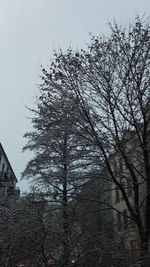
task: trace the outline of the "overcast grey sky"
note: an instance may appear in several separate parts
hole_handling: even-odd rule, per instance
[[[38,91],[37,85],[40,81],[38,76],[40,73],[40,64],[47,65],[54,49],[61,48],[65,49],[69,46],[73,46],[73,48],[80,48],[84,46],[89,39],[89,32],[92,32],[94,35],[107,32],[107,23],[115,18],[118,23],[126,24],[138,14],[142,16],[144,14],[149,15],[150,9],[150,0],[0,0],[0,123],[1,127],[0,134],[0,140],[5,150],[19,181],[20,175],[31,156],[29,153],[22,154],[22,148],[25,143],[23,135],[26,131],[31,130],[31,126],[30,122],[27,118],[28,114],[25,105],[32,107],[34,102],[34,98]],[[28,188],[26,182],[18,182],[22,192]]]

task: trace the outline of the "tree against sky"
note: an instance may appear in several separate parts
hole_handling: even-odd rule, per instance
[[[81,113],[77,114],[76,104],[72,105],[68,99],[59,91],[59,87],[62,86],[58,77],[53,68],[52,74],[43,69],[42,72],[42,76],[43,82],[40,87],[40,96],[37,102],[37,109],[31,111],[35,114],[32,120],[34,131],[30,133],[26,133],[25,136],[30,140],[24,149],[31,149],[35,154],[34,158],[29,162],[23,174],[23,176],[32,180],[37,188],[42,191],[51,202],[56,204],[56,209],[60,210],[59,216],[61,221],[60,228],[60,232],[63,232],[62,236],[61,245],[63,251],[62,254],[62,261],[64,267],[70,259],[71,255],[70,249],[72,246],[70,240],[71,235],[70,230],[73,223],[71,220],[72,217],[69,204],[71,200],[75,197],[84,183],[93,177],[93,172],[97,170],[96,153],[87,142],[87,141],[80,136],[76,135],[78,125],[75,126],[69,113],[74,114],[79,117]]]
[[[77,78],[83,82],[75,86],[76,79],[72,90],[78,100],[78,107],[83,116],[86,123],[86,127],[82,127],[82,134],[92,142],[98,148],[106,167],[109,172],[109,176],[112,182],[118,189],[121,193],[126,205],[130,219],[134,221],[137,227],[140,238],[142,251],[147,251],[150,232],[150,214],[149,210],[150,202],[150,167],[149,146],[150,142],[149,138],[150,128],[150,111],[149,107],[150,101],[150,80],[149,76],[150,58],[150,29],[149,24],[143,22],[138,18],[136,18],[134,24],[130,25],[129,29],[125,29],[117,25],[111,26],[111,34],[107,37],[93,37],[87,51],[82,51],[81,54],[77,53],[69,56],[68,67],[70,62],[76,68],[75,73],[81,71]],[[124,182],[118,180],[112,163],[112,158],[115,158],[114,153],[116,153],[124,165],[129,175],[123,178]],[[133,190],[133,203],[129,199],[126,187],[129,183]],[[144,197],[140,194],[144,191]],[[68,75],[66,79],[71,79]],[[81,122],[76,118],[79,124]]]
[[[116,23],[110,26],[110,36],[91,37],[91,42],[87,49],[74,52],[69,48],[66,52],[58,51],[48,70],[43,69],[43,74],[42,78],[44,82],[41,88],[41,94],[33,120],[35,132],[25,134],[30,139],[26,148],[35,151],[35,157],[28,164],[23,176],[31,177],[40,185],[45,187],[62,203],[63,211],[64,232],[68,233],[67,216],[67,203],[83,182],[89,177],[97,177],[97,167],[101,171],[105,167],[109,174],[106,179],[118,189],[126,204],[129,219],[134,221],[138,230],[143,255],[147,252],[150,233],[150,160],[149,156],[150,110],[150,80],[149,76],[150,58],[150,27],[148,22],[143,22],[138,16],[128,28],[119,27]],[[120,179],[116,174],[114,166],[119,161],[129,175],[120,172]],[[128,193],[128,185],[133,189],[133,197],[131,202]],[[86,174],[94,167],[93,175]],[[91,167],[86,168],[92,163]],[[65,239],[67,240],[67,233]]]
[[[150,29],[149,24],[143,23],[138,17],[128,30],[115,25],[111,27],[111,36],[107,38],[96,38],[94,37],[87,53],[84,54],[85,70],[84,74],[86,89],[82,95],[86,100],[90,92],[92,99],[92,104],[90,116],[87,119],[93,132],[93,136],[97,142],[98,146],[101,151],[112,181],[119,190],[125,202],[131,218],[136,223],[141,241],[142,250],[147,250],[150,231],[150,215],[149,211],[150,201],[150,161],[149,148],[150,142],[149,138],[150,130],[150,77],[149,73],[150,61]],[[128,175],[124,177],[121,173],[122,179],[118,180],[110,159],[110,153],[117,153],[119,158],[127,171]],[[128,184],[133,190],[133,203],[129,200],[127,186]],[[104,146],[100,137],[106,135],[109,146],[108,151]],[[143,197],[140,193],[145,190]],[[94,125],[93,121],[97,122]]]

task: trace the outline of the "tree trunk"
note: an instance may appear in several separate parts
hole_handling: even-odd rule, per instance
[[[140,261],[141,267],[150,267],[149,257],[148,248],[148,237],[146,236],[141,236],[141,242],[140,257]]]
[[[63,265],[62,265],[63,267],[68,266],[68,264],[70,257],[69,245],[68,241],[69,242],[68,238],[69,230],[68,219],[67,202],[67,192],[66,183],[64,183],[63,194]]]
[[[64,167],[63,165],[64,169],[63,192],[63,265],[62,265],[63,267],[68,266],[69,261],[70,257],[69,240],[68,235],[69,237],[69,232],[68,215],[68,208],[67,189],[67,155],[67,150],[66,152],[67,144],[67,134],[65,130],[64,139],[64,149],[63,153]]]

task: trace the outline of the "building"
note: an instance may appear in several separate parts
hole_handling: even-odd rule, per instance
[[[118,186],[116,184],[112,183],[111,197],[112,201],[111,206],[112,204],[113,210],[113,216],[114,228],[118,242],[120,242],[124,243],[124,244],[127,249],[134,248],[135,244],[137,245],[139,239],[138,234],[138,232],[136,226],[134,222],[130,217],[131,216],[128,209],[122,193]],[[119,183],[124,187],[126,194],[131,205],[132,206],[134,206],[134,199],[133,201],[134,196],[133,185],[128,171],[126,168],[124,163],[117,153],[115,155],[114,153],[113,163],[116,162],[113,166],[113,170]]]
[[[113,174],[117,182],[112,182],[111,195],[113,211],[114,229],[119,242],[120,241],[123,242],[126,248],[131,250],[133,254],[137,254],[137,252],[141,247],[141,241],[142,239],[139,233],[140,228],[137,227],[137,221],[139,220],[142,226],[141,231],[145,235],[147,230],[146,225],[146,216],[145,216],[147,201],[147,177],[145,171],[145,162],[144,155],[141,144],[139,144],[139,140],[135,131],[130,131],[126,136],[125,140],[123,140],[121,146],[120,144],[121,149],[113,153],[110,158],[110,165],[112,169]],[[139,133],[143,130],[142,125],[140,130],[139,128]],[[147,151],[149,150],[147,141]],[[124,199],[127,198],[127,201]]]
[[[20,195],[20,191],[19,188],[16,187],[17,181],[17,179],[12,168],[10,163],[4,150],[1,143],[0,144],[0,198],[2,199],[3,196],[3,199],[8,196],[8,197],[12,196],[16,196],[16,197]]]

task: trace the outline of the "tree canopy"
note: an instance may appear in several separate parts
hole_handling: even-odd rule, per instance
[[[70,48],[65,52],[61,50],[54,53],[54,59],[50,62],[50,66],[47,70],[43,67],[41,77],[43,81],[40,87],[40,97],[37,103],[37,109],[33,111],[35,115],[32,120],[35,131],[24,135],[29,138],[29,142],[25,148],[35,151],[35,156],[27,165],[24,175],[45,186],[60,196],[62,191],[63,201],[63,206],[67,206],[65,201],[85,182],[89,179],[100,178],[100,174],[105,168],[107,175],[103,178],[112,184],[112,188],[117,188],[125,201],[128,212],[128,217],[135,222],[140,238],[142,251],[147,251],[150,232],[150,160],[149,153],[150,137],[150,77],[149,73],[150,61],[150,27],[148,22],[137,17],[129,27],[121,27],[116,24],[110,25],[110,34],[106,36],[92,36],[91,41],[86,50],[74,51]],[[118,179],[115,168],[121,161],[127,175],[120,173],[123,179]],[[133,197],[131,202],[127,190],[130,185],[133,191]],[[145,193],[141,197],[141,192]]]

